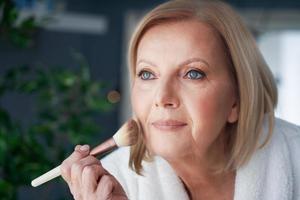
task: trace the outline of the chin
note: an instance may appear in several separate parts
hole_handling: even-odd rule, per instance
[[[175,159],[181,157],[185,154],[191,150],[192,143],[189,136],[190,135],[190,131],[186,129],[173,131],[158,130],[152,127],[147,127],[146,132],[145,130],[146,142],[147,147],[153,155],[161,156],[162,157],[166,159]]]
[[[150,146],[151,152],[155,155],[162,157],[165,159],[176,159],[181,157],[185,155],[189,150],[190,144],[183,143],[185,142],[183,141],[177,141],[179,140],[173,141],[170,140],[166,141],[162,139],[158,141],[152,141]]]

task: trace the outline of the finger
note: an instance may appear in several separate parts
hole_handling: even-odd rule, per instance
[[[83,195],[84,199],[90,199],[90,195],[95,193],[94,192],[96,191],[98,183],[99,177],[102,175],[103,171],[101,168],[102,167],[98,164],[94,164],[94,165],[87,166],[83,169],[82,176],[82,187]]]
[[[92,156],[88,156],[72,164],[71,169],[71,185],[73,189],[78,191],[82,189],[82,183],[83,171],[85,167],[96,164],[100,165],[99,162],[99,160]]]
[[[110,174],[106,175],[104,175],[99,182],[97,189],[97,193],[101,193],[105,196],[102,197],[109,198],[113,197],[113,199],[128,199],[126,194],[123,188],[116,178]]]
[[[96,190],[97,196],[100,199],[112,199],[114,186],[114,182],[111,176],[109,175],[103,175],[100,180],[99,182]]]
[[[84,167],[82,174],[82,180],[81,187],[82,187],[86,186],[91,178],[92,175],[93,177],[92,181],[93,180],[94,181],[95,178],[96,183],[95,187],[94,187],[92,192],[95,192],[96,189],[99,181],[103,175],[110,175],[108,171],[103,168],[99,160],[96,159],[93,163],[89,166]],[[91,169],[88,167],[93,166],[93,168]],[[94,171],[93,172],[89,171],[91,170],[94,169]],[[85,171],[86,169],[86,173]],[[92,183],[93,186],[93,182]]]
[[[77,161],[89,155],[89,146],[87,145],[82,145],[84,146],[78,145],[75,148],[74,152],[66,159],[62,162],[60,169],[61,169],[61,174],[64,180],[69,184],[70,184],[71,180],[71,166]]]

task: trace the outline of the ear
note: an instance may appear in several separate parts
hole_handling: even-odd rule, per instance
[[[236,100],[232,106],[231,110],[228,116],[227,121],[230,123],[234,123],[238,120],[239,112],[239,104],[237,100]]]

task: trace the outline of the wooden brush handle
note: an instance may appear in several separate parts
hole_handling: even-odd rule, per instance
[[[31,182],[31,185],[34,187],[36,187],[44,183],[57,177],[61,175],[60,166],[60,165],[58,166],[44,174],[35,179]]]
[[[60,165],[38,177],[31,182],[32,187],[36,187],[57,177],[61,175]],[[113,149],[117,147],[117,146],[113,138],[111,138],[107,140],[94,148],[90,151],[90,155],[95,156],[104,153]]]

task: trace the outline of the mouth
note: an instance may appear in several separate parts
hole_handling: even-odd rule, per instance
[[[187,123],[175,120],[159,120],[152,123],[152,125],[157,129],[164,131],[169,131],[173,130],[171,131],[178,130],[184,128],[187,124]]]

